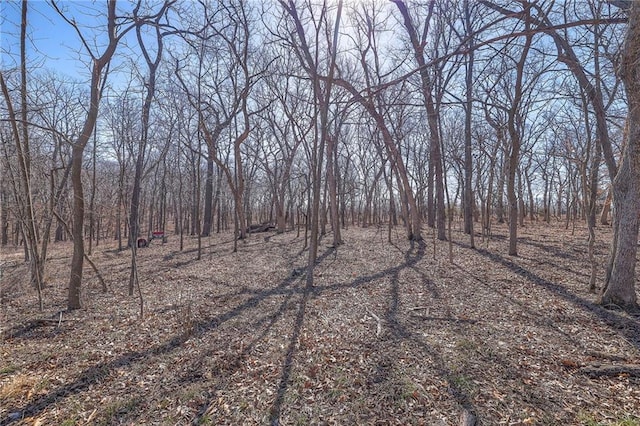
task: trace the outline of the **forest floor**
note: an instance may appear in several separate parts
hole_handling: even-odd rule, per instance
[[[178,237],[170,235],[166,245],[154,241],[149,248],[139,250],[139,273],[145,313],[141,319],[138,294],[128,297],[129,251],[118,252],[111,241],[95,247],[91,256],[110,288],[105,294],[88,264],[84,280],[83,310],[65,311],[71,244],[53,244],[46,271],[48,285],[44,290],[45,312],[38,312],[36,292],[29,286],[21,250],[2,249],[0,364],[0,424],[41,425],[241,424],[300,425],[312,424],[359,425],[459,425],[463,415],[473,413],[481,425],[640,425],[640,377],[640,325],[639,319],[619,310],[599,307],[588,290],[589,272],[586,229],[565,230],[563,224],[528,224],[519,231],[519,257],[507,256],[507,227],[495,225],[490,241],[476,237],[478,249],[469,249],[468,236],[454,229],[451,264],[448,243],[433,240],[430,229],[423,244],[410,245],[399,228],[392,231],[392,243],[387,242],[387,228],[351,228],[343,232],[344,244],[334,251],[330,236],[321,241],[313,288],[305,285],[306,250],[296,232],[253,234],[233,253],[230,233],[203,238],[202,260],[197,260],[196,239],[185,240],[185,250],[179,252]],[[610,228],[600,227],[596,247],[601,282],[611,236]],[[614,375],[599,375],[598,367],[620,369]]]

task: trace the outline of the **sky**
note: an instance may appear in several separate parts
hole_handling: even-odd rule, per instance
[[[90,62],[89,57],[75,29],[58,14],[49,1],[37,0],[28,0],[28,36],[27,55],[30,69],[46,68],[80,81],[90,81]],[[57,3],[65,15],[71,20],[75,21],[81,29],[88,44],[94,53],[100,53],[106,42],[106,2],[95,2],[84,0],[76,1],[58,0]],[[21,0],[0,0],[0,24],[1,68],[8,69],[16,67],[19,62],[19,50],[21,7]],[[117,48],[120,53],[127,48],[127,41],[135,46],[135,35],[131,31]],[[131,5],[130,1],[119,2],[120,7],[129,9]],[[118,65],[118,53],[115,54],[113,66]]]
[[[65,22],[47,2],[39,0],[28,1],[28,35],[27,54],[30,67],[47,68],[51,69],[74,78],[85,79],[89,75],[87,65],[81,62],[79,39],[69,24]],[[0,32],[2,52],[2,68],[12,68],[18,65],[19,58],[19,48],[21,9],[21,2],[14,0],[0,2]],[[67,7],[67,1],[61,4]]]

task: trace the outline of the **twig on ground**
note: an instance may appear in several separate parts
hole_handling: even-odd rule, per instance
[[[367,308],[366,309],[367,313],[373,317],[377,322],[377,326],[376,335],[378,337],[381,335],[382,331],[382,323],[381,319]]]
[[[97,408],[95,408],[89,416],[86,421],[86,424],[89,425],[93,419],[93,418],[97,412]]]

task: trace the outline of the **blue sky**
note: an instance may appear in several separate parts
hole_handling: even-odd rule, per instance
[[[81,81],[89,80],[90,76],[89,66],[90,61],[77,33],[55,10],[50,3],[42,0],[29,0],[28,5],[28,39],[27,53],[30,69],[44,68],[49,69]],[[77,22],[87,42],[95,53],[101,53],[101,46],[106,40],[106,2],[96,2],[82,1],[58,1],[57,3],[68,18]],[[11,68],[16,66],[19,60],[19,45],[21,10],[21,0],[0,0],[0,39],[2,68]],[[126,48],[126,40],[123,40],[113,61],[118,64],[118,53],[123,53]],[[129,8],[132,2],[122,1],[119,8]],[[136,37],[132,34],[128,34],[127,38]]]
[[[64,21],[47,2],[36,0],[28,2],[28,37],[27,54],[30,67],[39,67],[52,69],[75,78],[84,79],[88,74],[87,66],[81,60],[79,39],[69,24]],[[0,25],[2,53],[2,68],[11,68],[17,65],[18,60],[21,11],[21,5],[19,1],[0,1],[0,14],[2,18]],[[62,5],[74,7],[63,1]]]

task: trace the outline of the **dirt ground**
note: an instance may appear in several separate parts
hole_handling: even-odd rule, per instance
[[[476,236],[477,250],[468,248],[468,236],[453,230],[453,264],[449,260],[449,243],[434,240],[429,229],[424,244],[411,245],[397,228],[388,244],[386,228],[351,228],[343,232],[344,244],[334,251],[327,236],[322,242],[312,288],[305,285],[306,250],[296,232],[254,234],[233,253],[230,233],[203,238],[202,260],[197,260],[196,239],[188,239],[181,253],[176,235],[139,251],[140,280],[145,317],[141,318],[139,296],[127,296],[130,252],[118,252],[113,241],[101,243],[91,255],[110,288],[105,294],[90,266],[85,269],[83,310],[65,311],[71,249],[69,243],[53,245],[46,269],[45,312],[38,312],[36,292],[29,286],[20,250],[2,249],[0,365],[0,425],[183,425],[187,424],[272,425],[460,425],[462,416],[472,414],[481,425],[640,425],[640,380],[632,368],[640,368],[640,320],[619,310],[599,307],[588,290],[589,269],[586,230],[579,224],[574,233],[560,224],[528,224],[520,230],[519,257],[507,256],[507,227],[495,225],[490,241]],[[611,235],[609,228],[599,228],[596,250],[601,267],[606,259]],[[615,375],[598,375],[597,367],[621,367]]]

